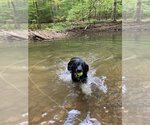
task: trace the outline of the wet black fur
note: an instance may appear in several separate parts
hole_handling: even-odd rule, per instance
[[[75,57],[71,58],[70,62],[68,64],[68,70],[70,71],[71,75],[73,81],[76,82],[86,83],[87,79],[87,74],[89,70],[89,66],[81,59],[78,57]],[[79,69],[83,71],[83,75],[79,77],[76,76],[76,71]]]

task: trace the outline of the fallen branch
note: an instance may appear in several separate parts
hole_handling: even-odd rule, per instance
[[[46,40],[47,38],[42,35],[40,35],[40,34],[35,32],[31,32],[31,37],[30,35],[31,38],[29,39],[36,40]]]
[[[26,32],[24,31],[9,31],[1,30],[0,33],[0,37],[3,39],[13,39],[26,40],[28,39],[28,36]]]
[[[27,40],[28,38],[25,36],[20,35],[15,33],[9,32],[5,32],[6,36],[6,37],[11,38],[15,38],[23,40]]]

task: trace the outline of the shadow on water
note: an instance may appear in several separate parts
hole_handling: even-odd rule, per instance
[[[121,34],[102,34],[94,37],[86,36],[79,38],[58,41],[50,42],[37,42],[35,43],[31,42],[29,46],[29,99],[29,124],[32,125],[38,124],[45,125],[49,124],[58,125],[76,125],[81,124],[79,125],[91,124],[95,123],[97,125],[101,124],[104,125],[108,124],[119,125],[122,123],[121,110],[121,52],[122,52],[121,45]],[[72,84],[70,73],[66,69],[68,61],[74,56],[78,56],[82,58],[87,62],[90,67],[90,70],[88,74],[88,84],[79,86],[75,86],[75,84]]]

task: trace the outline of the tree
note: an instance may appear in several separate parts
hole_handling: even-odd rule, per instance
[[[110,19],[116,21],[120,16],[121,18],[121,0],[34,0],[29,0],[29,24],[37,23],[35,24],[42,23],[51,23],[56,24],[61,22],[62,23],[70,23],[74,22],[77,24],[88,23],[86,22],[93,23],[98,22],[98,21]],[[34,1],[36,1],[36,5],[32,3],[35,3]],[[51,24],[47,24],[51,27]],[[113,14],[113,19],[112,17]],[[114,7],[113,5],[114,3]]]
[[[113,20],[115,23],[117,16],[117,0],[114,0],[113,11]]]
[[[40,22],[40,18],[38,5],[37,1],[33,1],[34,6],[35,4],[36,12],[36,16],[37,24],[37,28],[40,29],[41,27]]]
[[[142,4],[142,0],[137,0],[136,10],[135,14],[136,20],[137,23],[141,22],[141,14],[142,6],[141,8]]]

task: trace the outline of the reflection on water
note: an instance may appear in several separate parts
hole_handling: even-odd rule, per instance
[[[102,124],[106,125],[107,124],[119,125],[122,123],[121,110],[121,96],[122,92],[121,87],[121,34],[104,34],[97,36],[87,36],[80,38],[71,39],[51,42],[37,42],[35,43],[31,42],[29,46],[29,111],[29,121],[30,125],[42,124],[45,125],[49,124],[58,125],[63,125],[68,118],[70,121],[69,111],[76,111],[80,112],[73,120],[74,125],[89,123],[97,122],[97,125]],[[72,83],[70,73],[66,69],[69,59],[76,56],[81,57],[90,67],[88,75],[88,81],[87,85],[76,86]]]

